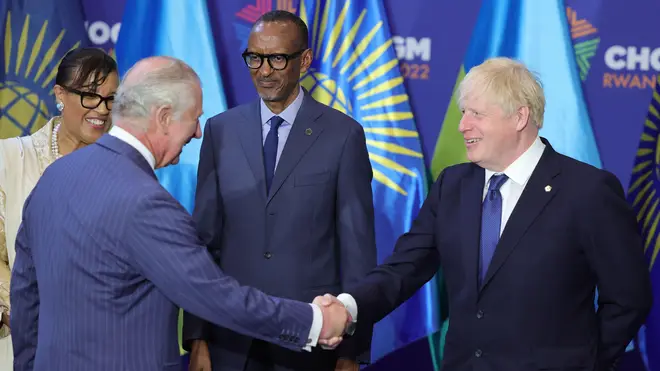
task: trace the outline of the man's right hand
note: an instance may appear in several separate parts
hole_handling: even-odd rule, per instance
[[[192,344],[190,357],[190,361],[188,371],[212,371],[210,355],[207,343],[203,340],[195,340]]]

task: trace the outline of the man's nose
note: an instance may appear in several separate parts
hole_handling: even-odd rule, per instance
[[[259,67],[259,72],[261,75],[266,77],[272,74],[273,70],[269,63],[267,59],[264,59],[264,60],[260,68]]]
[[[459,122],[459,124],[458,128],[459,132],[463,133],[469,129],[469,123],[465,116],[462,116]]]

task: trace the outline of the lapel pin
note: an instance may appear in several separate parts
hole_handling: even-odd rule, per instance
[[[545,188],[545,192],[550,192],[552,189],[553,188],[549,185],[546,185]]]
[[[312,134],[312,130],[311,128],[307,128],[305,131],[305,134],[308,136]]]

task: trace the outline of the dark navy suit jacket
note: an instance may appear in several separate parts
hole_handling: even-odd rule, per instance
[[[12,311],[11,322],[16,371],[154,371],[181,370],[177,336],[178,306],[221,326],[295,350],[301,350],[308,340],[313,314],[309,304],[271,297],[253,288],[242,285],[219,269],[198,237],[191,216],[159,183],[144,157],[130,145],[110,135],[105,135],[96,143],[62,158],[49,166],[25,203],[23,222],[17,237],[17,254],[12,276],[11,297]]]
[[[269,294],[308,302],[325,293],[339,294],[351,283],[358,281],[377,265],[371,183],[372,171],[362,126],[350,117],[316,101],[305,91],[304,99],[294,122],[277,166],[270,192],[266,192],[261,123],[259,101],[232,109],[210,119],[206,125],[199,163],[197,192],[193,216],[202,239],[206,243],[222,269],[243,284],[255,287]],[[205,339],[209,341],[214,371],[243,369],[252,339],[227,329],[209,325],[188,315],[184,321],[184,340]],[[361,332],[346,338],[337,351],[338,355],[368,361],[372,328],[363,328]],[[290,369],[334,369],[334,363],[328,364],[328,351],[317,350],[320,359],[301,363],[297,367],[294,353],[282,356]]]
[[[557,153],[544,139],[546,147],[503,231],[482,286],[477,286],[481,209],[485,178],[484,169],[471,163],[449,167],[437,179],[410,231],[398,240],[393,254],[358,286],[349,290],[358,305],[358,326],[366,321],[378,321],[408,298],[436,273],[441,263],[447,284],[450,324],[446,339],[443,367],[446,371],[555,370],[608,370],[637,332],[649,312],[652,300],[649,275],[636,218],[625,198],[620,183],[613,175]],[[594,292],[597,284],[599,292],[598,311],[594,311]]]

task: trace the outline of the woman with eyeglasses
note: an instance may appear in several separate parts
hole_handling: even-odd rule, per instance
[[[58,158],[94,142],[110,129],[110,114],[114,97],[119,81],[116,62],[102,50],[94,48],[80,48],[68,52],[61,61],[57,72],[54,89],[54,94],[59,115],[52,118],[46,125],[30,136],[0,140],[0,309],[2,316],[0,323],[0,370],[13,370],[13,355],[10,332],[10,312],[9,289],[11,270],[15,254],[15,239],[22,217],[22,208],[25,200],[46,168]]]

